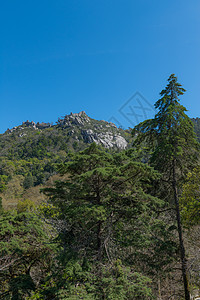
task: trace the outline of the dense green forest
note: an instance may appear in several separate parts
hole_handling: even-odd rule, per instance
[[[180,97],[185,91],[178,82],[176,76],[172,73],[155,106],[157,112],[154,118],[140,123],[133,129],[123,130],[110,123],[91,119],[84,112],[70,115],[58,120],[56,125],[43,123],[25,122],[20,126],[8,130],[0,136],[0,283],[0,299],[47,299],[130,299],[189,300],[199,295],[200,286],[199,273],[200,269],[199,204],[200,173],[199,156],[200,119],[190,119],[186,114],[186,108],[180,104]]]

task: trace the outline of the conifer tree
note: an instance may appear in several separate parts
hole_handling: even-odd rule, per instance
[[[54,188],[48,188],[43,191],[50,197],[49,203],[54,206],[52,222],[58,227],[58,240],[63,250],[63,266],[66,265],[65,278],[71,274],[70,267],[79,265],[79,275],[70,275],[71,287],[79,279],[79,287],[87,288],[91,284],[90,288],[98,299],[116,299],[118,294],[118,299],[152,299],[143,292],[138,292],[139,285],[132,276],[135,271],[140,273],[141,279],[149,275],[148,270],[152,267],[151,272],[157,273],[162,263],[166,265],[172,257],[175,248],[171,242],[171,232],[165,229],[162,237],[156,232],[162,232],[165,226],[156,219],[158,210],[163,202],[147,193],[153,179],[158,178],[158,173],[147,165],[136,162],[132,152],[127,151],[112,155],[95,144],[91,144],[87,149],[72,155],[68,162],[60,166],[60,174],[68,174],[68,180],[57,181]],[[120,288],[113,267],[117,264],[124,271],[129,268],[129,274],[126,281],[120,283]],[[158,253],[163,257],[163,261],[157,259]],[[117,294],[113,295],[118,288]],[[140,285],[145,288],[145,284]]]
[[[179,103],[179,96],[184,95],[185,89],[177,81],[177,77],[173,74],[169,77],[167,87],[160,92],[161,98],[155,103],[155,107],[158,111],[154,118],[143,122],[136,126],[133,132],[138,134],[135,143],[137,146],[144,142],[146,143],[151,151],[150,160],[150,164],[153,166],[163,174],[162,180],[167,184],[169,195],[173,198],[176,213],[176,217],[179,239],[181,261],[185,295],[185,299],[189,300],[190,298],[187,275],[187,263],[183,241],[182,228],[180,216],[179,199],[179,186],[189,169],[193,167],[197,159],[197,153],[198,145],[194,131],[192,122],[189,117],[185,114],[186,108]]]

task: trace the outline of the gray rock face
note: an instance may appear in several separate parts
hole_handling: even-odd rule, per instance
[[[22,126],[16,126],[11,129],[8,128],[7,131],[8,134],[12,133],[14,131],[19,130],[17,131],[22,130],[24,130],[26,128],[31,128],[36,130],[37,129],[44,129],[48,128],[52,126],[52,123],[43,123],[45,122],[39,123],[38,121],[37,125],[34,121],[31,121],[27,120],[27,121],[22,123]],[[20,134],[19,137],[22,137],[26,134]]]
[[[22,137],[28,135],[26,133],[23,133],[19,134],[19,137]]]
[[[111,132],[110,131],[97,133],[93,132],[94,131],[90,129],[88,130],[82,130],[83,139],[84,139],[86,143],[90,143],[95,142],[96,144],[100,144],[106,148],[111,148],[116,147],[120,149],[124,149],[127,147],[128,143],[120,134],[114,134]]]
[[[121,149],[126,149],[126,148],[128,145],[128,143],[125,139],[125,138],[119,135],[118,136],[114,136],[115,143],[118,148]]]
[[[90,119],[84,111],[79,112],[81,113],[72,113],[69,115],[67,115],[63,118],[65,119],[59,119],[57,123],[58,125],[63,126],[70,127],[74,125],[84,126],[85,124],[90,123]]]
[[[38,129],[42,129],[49,128],[53,125],[51,123],[47,123],[43,122],[41,123],[37,122],[36,127]]]
[[[66,128],[70,128],[68,135],[72,137],[75,140],[77,140],[77,136],[79,131],[81,134],[81,138],[79,135],[79,140],[81,139],[86,143],[90,143],[94,142],[107,148],[113,148],[124,149],[128,146],[128,142],[126,140],[121,134],[121,133],[115,124],[111,122],[101,121],[94,120],[88,117],[84,110],[79,113],[72,113],[69,115],[67,115],[61,119],[59,119],[57,123],[59,127]]]
[[[26,125],[27,127],[31,127],[35,129],[36,129],[36,125],[35,122],[31,121],[31,123],[28,119],[27,121],[22,123],[22,125]]]

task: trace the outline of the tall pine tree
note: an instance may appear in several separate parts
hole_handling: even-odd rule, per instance
[[[193,167],[197,159],[197,151],[198,145],[194,131],[192,122],[189,117],[185,114],[186,108],[179,103],[179,96],[184,95],[185,89],[177,81],[177,77],[173,74],[169,77],[167,87],[160,92],[161,98],[155,103],[155,107],[158,111],[154,119],[147,120],[135,127],[134,132],[138,134],[134,145],[140,145],[145,142],[151,151],[150,158],[150,164],[163,174],[162,180],[167,184],[169,192],[173,201],[176,213],[176,217],[179,239],[183,281],[184,283],[185,299],[189,300],[190,298],[187,275],[187,263],[183,238],[179,204],[179,186],[189,169]]]

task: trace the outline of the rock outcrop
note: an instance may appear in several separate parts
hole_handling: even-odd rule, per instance
[[[120,149],[126,149],[130,141],[127,139],[127,135],[124,130],[120,129],[113,123],[102,120],[100,121],[91,118],[83,111],[77,113],[72,113],[61,118],[60,117],[54,126],[52,123],[37,123],[28,120],[21,125],[7,130],[6,133],[9,134],[14,133],[22,140],[25,136],[27,140],[32,131],[33,136],[36,130],[45,135],[49,135],[52,134],[56,136],[62,133],[63,137],[66,141],[70,148],[83,149],[84,145],[90,143],[95,142],[96,144],[104,146],[105,148]],[[81,146],[77,146],[77,142]],[[52,130],[48,131],[49,127]],[[130,140],[130,133],[129,138]]]
[[[84,126],[85,124],[90,123],[90,119],[84,111],[79,112],[81,113],[71,113],[70,115],[66,115],[63,119],[58,119],[57,125],[62,126],[70,127],[74,125]]]
[[[97,133],[93,132],[93,130],[89,129],[87,130],[82,130],[82,134],[84,139],[86,143],[90,143],[95,142],[96,144],[100,144],[104,146],[106,148],[111,148],[115,147],[120,149],[124,149],[127,147],[128,143],[125,139],[124,137],[123,137],[119,134],[114,134],[111,132],[110,131]]]

